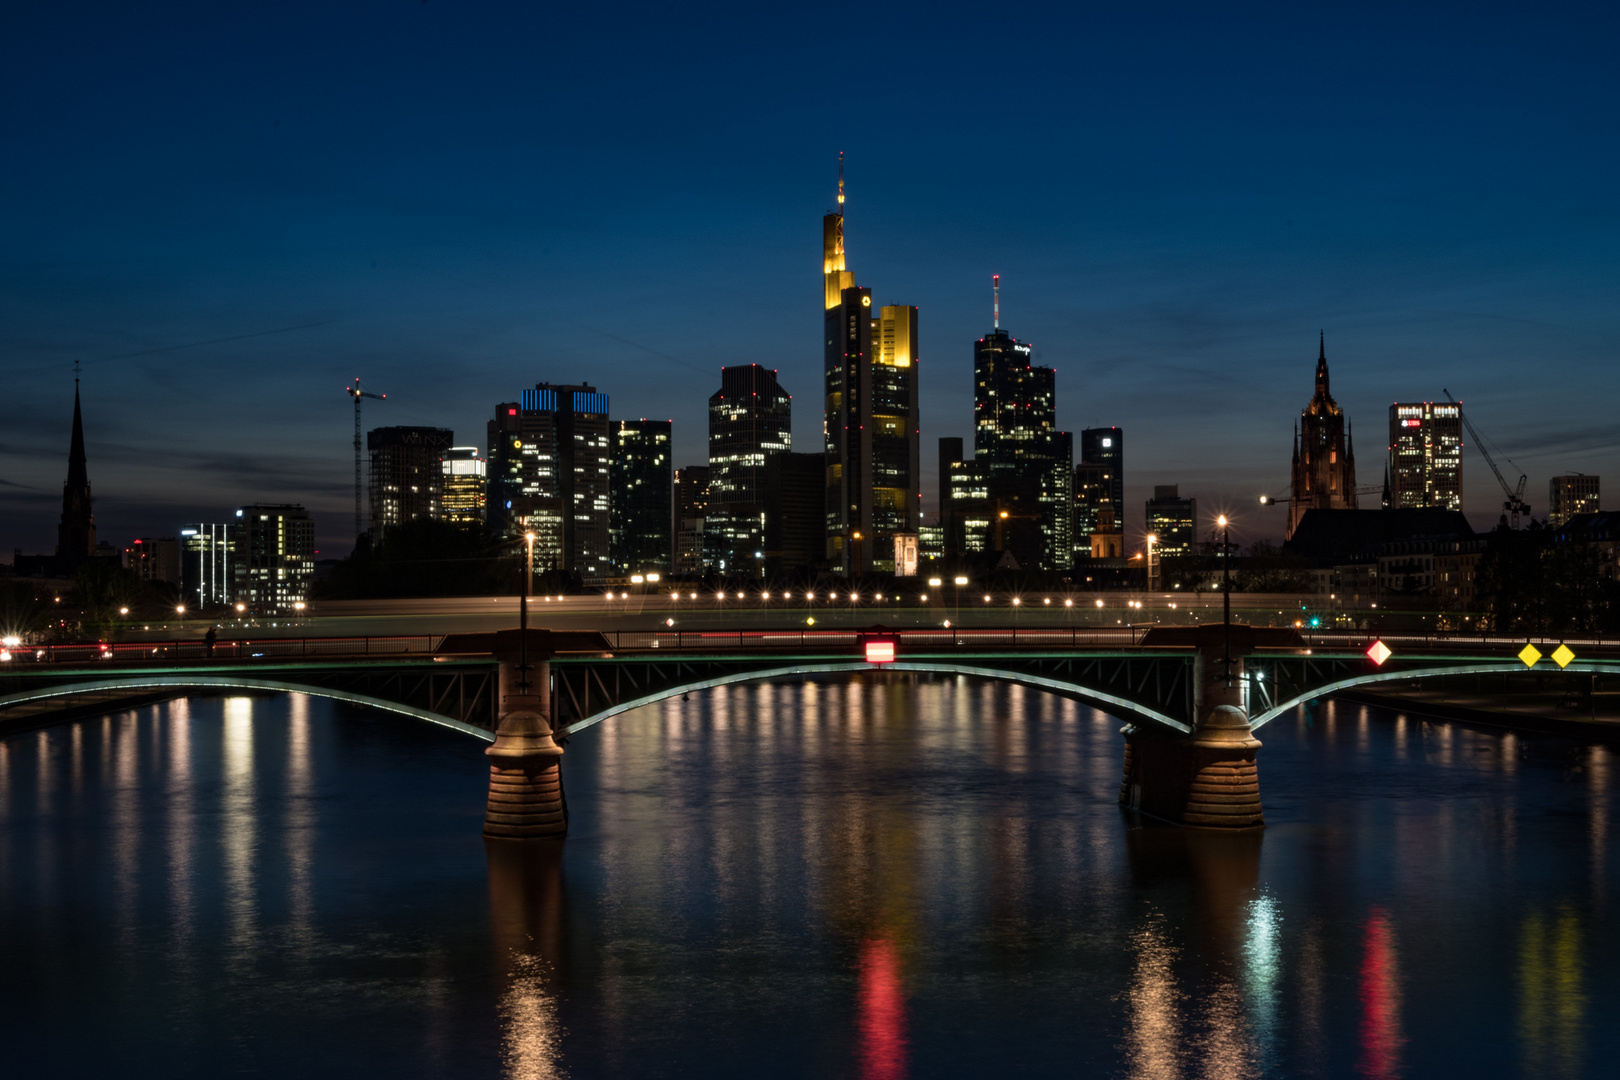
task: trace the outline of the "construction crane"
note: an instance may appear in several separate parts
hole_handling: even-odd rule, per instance
[[[363,532],[362,501],[362,399],[386,400],[386,394],[377,394],[362,390],[361,379],[357,376],[352,384],[344,387],[346,393],[353,399],[354,409],[354,440],[355,535],[357,545]]]
[[[1443,388],[1446,398],[1458,408],[1459,415],[1466,430],[1495,476],[1505,496],[1503,519],[1510,521],[1510,528],[1519,528],[1519,518],[1522,513],[1528,521],[1532,508],[1522,500],[1528,477],[1521,473],[1516,488],[1511,488],[1486,447],[1486,441],[1474,427],[1462,409],[1459,401],[1450,395],[1449,390]],[[1503,454],[1503,459],[1512,468],[1519,468]]]

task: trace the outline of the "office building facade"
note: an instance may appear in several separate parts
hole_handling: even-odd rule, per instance
[[[239,589],[237,579],[239,564],[237,554],[240,526],[235,523],[197,523],[180,529],[181,585],[188,604],[199,612],[235,604]]]
[[[1147,534],[1155,538],[1152,546],[1157,560],[1190,556],[1195,550],[1198,520],[1196,499],[1179,497],[1178,485],[1155,486],[1153,498],[1147,501],[1145,523]]]
[[[1433,508],[1462,511],[1462,428],[1460,406],[1450,403],[1392,403],[1389,412],[1389,441],[1388,477],[1391,509]]]
[[[304,506],[293,504],[254,504],[237,510],[238,527],[235,554],[235,575],[238,600],[246,605],[248,613],[257,616],[291,614],[306,600],[314,577],[315,536],[312,519]]]
[[[445,453],[440,464],[441,488],[441,514],[444,520],[463,525],[483,524],[485,515],[487,491],[487,462],[477,447],[450,447]]]
[[[1555,529],[1560,528],[1576,515],[1600,513],[1600,485],[1598,475],[1571,474],[1552,478],[1549,482],[1548,525]]]
[[[674,573],[689,576],[701,575],[705,569],[704,550],[704,533],[709,497],[709,468],[705,466],[687,466],[674,472],[672,529],[675,538],[672,569]]]
[[[1303,410],[1295,433],[1291,473],[1291,498],[1286,536],[1291,537],[1301,518],[1309,509],[1355,509],[1357,505],[1353,446],[1344,412],[1331,396],[1324,338],[1320,339],[1313,397]]]
[[[672,423],[668,420],[638,420],[612,421],[612,458],[610,468],[610,522],[613,565],[619,574],[667,573],[671,570],[672,521]]]
[[[591,581],[611,574],[610,479],[611,439],[608,396],[587,385],[541,384],[522,392],[518,401],[500,404],[488,426],[489,443],[485,521],[497,539],[514,539],[529,531],[535,532],[534,556],[536,573],[559,569]]]
[[[824,515],[822,508],[825,473],[823,456],[819,453],[780,453],[767,462],[763,496],[765,515],[764,551],[768,577],[794,576],[811,577],[818,566],[825,561]]]
[[[417,519],[438,519],[442,511],[442,459],[454,441],[453,432],[447,429],[417,426],[389,426],[368,431],[370,524],[373,541],[381,540],[384,530]]]
[[[774,371],[752,364],[721,368],[721,387],[709,399],[709,426],[708,503],[704,526],[705,544],[713,569],[725,575],[757,578],[764,572],[766,468],[773,457],[791,451],[791,398],[779,384]]]

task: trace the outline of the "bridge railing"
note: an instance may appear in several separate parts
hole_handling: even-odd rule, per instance
[[[8,650],[12,663],[79,663],[105,661],[123,664],[171,662],[181,660],[238,660],[377,655],[432,654],[443,639],[442,634],[345,637],[237,639],[218,639],[211,648],[201,639],[167,641],[88,643],[22,646]]]
[[[854,651],[869,630],[804,628],[771,630],[699,630],[603,631],[602,635],[616,652],[658,649],[695,650],[806,649],[815,650],[841,648]],[[955,647],[993,646],[1118,647],[1140,644],[1147,627],[1039,628],[971,628],[883,629],[882,634],[896,638],[902,646]]]

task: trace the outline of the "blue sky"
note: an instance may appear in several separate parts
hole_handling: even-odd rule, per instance
[[[352,413],[341,386],[356,375],[390,396],[366,422],[444,425],[478,446],[493,404],[538,381],[590,381],[612,397],[614,415],[672,417],[679,464],[705,459],[705,404],[723,364],[764,363],[795,397],[795,447],[820,447],[820,220],[833,196],[838,151],[848,155],[850,265],[881,302],[919,305],[926,506],[935,502],[933,439],[971,433],[971,342],[989,327],[989,274],[1003,274],[1003,324],[1058,370],[1059,422],[1068,429],[1116,423],[1127,431],[1127,503],[1138,508],[1154,484],[1177,483],[1207,510],[1235,510],[1245,536],[1280,536],[1282,512],[1257,509],[1254,495],[1286,490],[1292,424],[1310,395],[1318,329],[1326,331],[1335,394],[1354,424],[1361,484],[1380,482],[1389,402],[1459,396],[1480,428],[1530,475],[1530,502],[1544,513],[1548,476],[1577,470],[1620,478],[1615,419],[1620,270],[1618,23],[1612,6],[1180,5],[564,6],[401,1],[345,4],[41,5],[10,15],[0,52],[0,115],[7,143],[0,216],[0,547],[51,550],[64,477],[74,360],[83,362],[91,476],[102,537],[121,543],[256,501],[301,501],[314,508],[324,555],[347,550],[352,498]],[[1493,521],[1501,495],[1472,448],[1465,461],[1466,506],[1479,526]]]

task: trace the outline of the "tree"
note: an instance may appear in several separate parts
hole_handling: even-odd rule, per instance
[[[365,534],[349,557],[341,561],[312,592],[320,599],[355,599],[474,595],[511,595],[522,588],[522,552],[487,544],[479,527],[430,519],[418,519],[388,528],[376,544]]]

